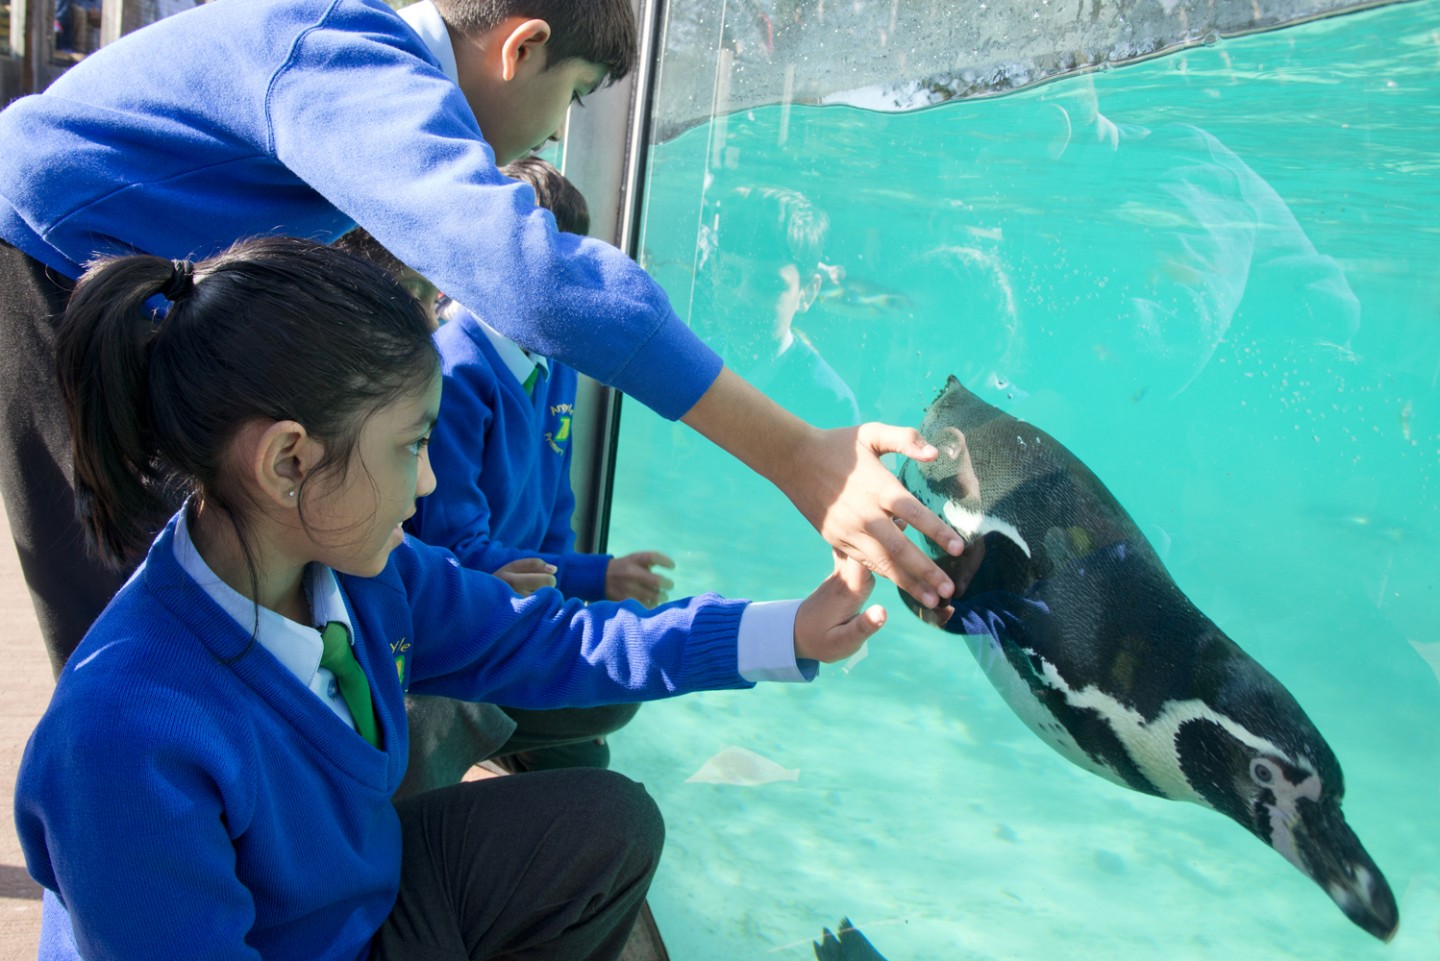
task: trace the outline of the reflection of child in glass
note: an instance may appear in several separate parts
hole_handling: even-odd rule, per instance
[[[766,186],[744,186],[724,191],[700,241],[705,254],[695,327],[736,371],[783,406],[819,427],[855,425],[861,419],[853,392],[793,323],[813,305],[822,285],[821,260],[829,225],[828,216],[796,191]]]
[[[570,481],[572,419],[576,397],[576,372],[567,366],[521,348],[462,305],[451,301],[441,310],[446,321],[435,337],[445,382],[445,400],[431,440],[430,453],[438,484],[436,494],[420,502],[408,527],[420,540],[452,550],[465,566],[495,574],[523,596],[543,587],[557,587],[564,595],[586,601],[634,599],[649,607],[664,601],[672,582],[651,569],[674,565],[664,554],[649,550],[620,557],[575,552],[571,519],[575,503]],[[610,752],[603,737],[631,720],[638,704],[554,712],[506,711],[520,727],[499,751],[509,767],[529,770],[566,766],[607,766]],[[477,708],[458,702],[424,704],[412,703],[412,771],[401,794],[457,781],[471,765],[492,755]],[[588,208],[582,194],[548,162],[531,156],[503,167],[504,174],[532,185],[539,205],[552,211],[559,230],[584,236],[589,226]],[[466,752],[464,731],[475,731]]]
[[[643,901],[664,840],[659,811],[641,786],[607,770],[577,769],[486,779],[391,802],[407,763],[404,690],[546,707],[624,702],[815,675],[815,662],[849,657],[885,620],[878,605],[858,615],[874,579],[848,560],[806,600],[757,605],[706,594],[649,610],[635,603],[585,605],[548,590],[519,598],[502,583],[401,532],[401,524],[435,485],[426,449],[441,403],[440,363],[422,310],[376,266],[306,240],[253,240],[198,264],[144,255],[97,262],[79,282],[59,332],[60,386],[71,425],[83,524],[105,557],[124,557],[151,539],[145,520],[181,484],[191,495],[75,651],[26,750],[15,792],[16,826],[30,874],[46,888],[41,957],[63,959],[293,958],[398,961],[458,957],[618,958]],[[160,323],[145,305],[159,295],[172,303]]]

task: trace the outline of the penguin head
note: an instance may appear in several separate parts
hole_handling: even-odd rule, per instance
[[[1391,888],[1346,821],[1340,808],[1344,792],[1343,776],[1334,755],[1302,713],[1299,726],[1292,717],[1282,729],[1314,733],[1314,741],[1302,734],[1303,745],[1274,743],[1252,729],[1223,717],[1198,717],[1183,723],[1176,732],[1175,743],[1182,771],[1192,789],[1211,806],[1241,824],[1317,883],[1355,924],[1381,940],[1390,941],[1398,926],[1398,908]],[[1300,710],[1286,697],[1275,708]]]

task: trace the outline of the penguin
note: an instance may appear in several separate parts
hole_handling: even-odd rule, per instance
[[[1228,816],[1278,852],[1323,889],[1349,919],[1376,938],[1390,941],[1400,922],[1394,894],[1340,811],[1345,781],[1334,753],[1289,691],[1187,599],[1130,516],[1095,474],[1052,436],[982,401],[952,376],[924,416],[920,432],[941,453],[933,462],[904,461],[899,476],[908,490],[955,528],[968,542],[958,559],[929,542],[930,553],[964,589],[939,616],[901,594],[916,616],[963,636],[990,681],[1028,728],[1068,760],[1123,787],[1160,797],[1193,802]]]
[[[834,933],[824,927],[821,941],[812,943],[817,961],[886,961],[863,934],[856,929],[848,917],[841,920]]]

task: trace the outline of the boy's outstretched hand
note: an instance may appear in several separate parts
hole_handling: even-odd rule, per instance
[[[932,461],[939,453],[914,429],[868,423],[852,428],[810,432],[793,458],[796,475],[776,483],[833,548],[861,562],[865,567],[892,581],[926,607],[934,608],[956,591],[952,580],[904,534],[905,526],[912,526],[953,555],[959,555],[965,545],[957,532],[917,500],[879,460],[880,454],[895,453],[920,461]]]
[[[907,491],[878,458],[892,452],[921,461],[932,461],[939,453],[917,430],[876,424],[822,431],[799,419],[726,367],[682,420],[777,485],[830,545],[898,586],[928,608],[934,608],[957,592],[949,576],[905,535],[904,527],[913,527],[954,556],[960,555],[965,544],[958,533]]]
[[[654,607],[668,600],[668,592],[675,586],[670,578],[654,572],[655,566],[673,570],[675,562],[659,551],[641,551],[611,559],[606,568],[605,579],[605,589],[606,599],[611,601],[636,600],[647,607]]]
[[[874,576],[858,562],[835,550],[835,570],[800,605],[794,621],[794,648],[796,657],[830,663],[850,657],[885,623],[886,609],[877,604],[861,610],[874,587]]]

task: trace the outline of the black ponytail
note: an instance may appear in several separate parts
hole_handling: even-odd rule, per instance
[[[144,305],[171,280],[174,271],[170,260],[138,256],[107,261],[89,270],[71,298],[57,340],[57,369],[73,440],[75,485],[78,507],[100,557],[117,565],[126,561],[134,547],[147,538],[164,507],[165,476],[156,462],[148,412],[148,369],[158,318]]]
[[[81,278],[67,308],[58,337],[57,368],[72,433],[77,503],[98,554],[116,566],[132,562],[186,493],[196,492],[231,516],[240,534],[246,494],[225,473],[227,445],[244,425],[257,419],[295,420],[324,443],[326,454],[315,475],[345,466],[364,419],[385,403],[426,386],[439,367],[424,312],[409,294],[379,268],[324,245],[288,238],[243,241],[224,253],[195,264],[140,255],[98,262]],[[158,296],[171,300],[163,320],[153,308]]]

